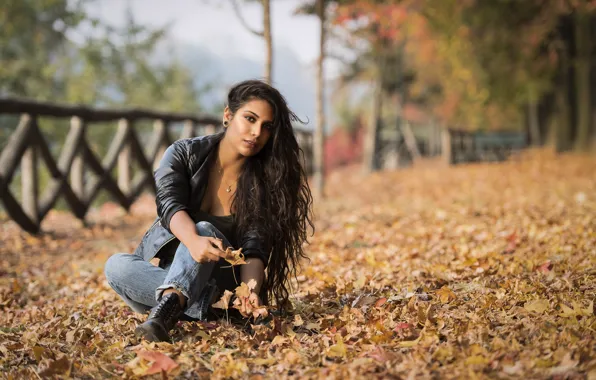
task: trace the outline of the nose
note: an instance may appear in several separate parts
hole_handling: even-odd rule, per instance
[[[252,136],[256,137],[257,139],[260,135],[262,130],[262,125],[260,124],[254,123],[251,132]]]

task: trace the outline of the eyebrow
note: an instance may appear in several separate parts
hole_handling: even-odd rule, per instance
[[[247,112],[248,112],[252,114],[258,118],[260,118],[260,116],[254,112],[249,110],[244,111]]]
[[[245,110],[245,112],[248,112],[254,115],[255,116],[257,117],[255,118],[260,118],[260,116],[254,112],[249,110]],[[271,124],[274,122],[270,121],[265,122]]]

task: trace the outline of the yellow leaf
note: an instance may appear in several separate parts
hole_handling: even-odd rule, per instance
[[[345,358],[347,354],[347,351],[341,335],[340,334],[336,334],[336,344],[330,346],[328,350],[327,351],[327,356],[332,357],[343,357]]]
[[[37,345],[33,347],[33,350],[36,361],[40,361],[44,352],[45,352],[45,348]]]
[[[275,336],[271,343],[272,346],[279,345],[281,345],[287,342],[288,340],[287,338],[281,335],[276,335],[278,336]]]
[[[572,309],[564,304],[560,303],[561,311],[560,316],[565,317],[575,317],[576,315],[576,314],[575,310]]]
[[[549,300],[541,299],[536,299],[538,300],[534,300],[526,302],[524,306],[525,309],[530,312],[543,313],[547,310],[549,309],[550,305],[548,301]]]
[[[473,355],[466,358],[465,363],[467,365],[482,365],[487,364],[490,360],[482,356],[478,355]]]
[[[457,297],[453,291],[446,286],[443,286],[443,287],[436,291],[436,295],[440,298],[441,303],[448,303],[451,301],[456,299]]]
[[[360,275],[356,281],[354,281],[353,285],[356,290],[363,288],[366,282],[366,278],[364,275]]]
[[[580,303],[574,302],[572,303],[575,311],[577,315],[590,316],[593,314],[593,301],[591,300],[589,305],[587,308],[583,308]]]
[[[240,286],[238,286],[235,290],[236,296],[241,297],[249,297],[251,292],[249,287],[246,283],[242,282]]]
[[[408,341],[402,341],[398,343],[398,346],[403,348],[407,348],[416,346],[420,340],[420,338],[419,336],[416,340]]]
[[[271,357],[267,358],[257,358],[252,360],[253,363],[257,365],[268,366],[276,363],[277,361],[275,358]]]
[[[294,318],[293,325],[297,327],[300,326],[301,326],[305,323],[304,322],[300,315],[296,314]]]

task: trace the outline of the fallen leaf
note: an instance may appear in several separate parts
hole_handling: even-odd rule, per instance
[[[49,366],[43,370],[39,372],[39,375],[43,377],[47,377],[55,375],[60,375],[65,374],[63,375],[69,376],[70,370],[70,362],[66,356],[64,355],[58,359],[50,361]]]
[[[300,326],[301,326],[305,323],[304,322],[300,315],[296,314],[294,318],[293,325],[297,327]]]
[[[379,307],[383,305],[387,302],[387,298],[383,297],[384,298],[381,298],[376,302],[374,306],[378,308]]]
[[[454,292],[446,286],[443,286],[443,287],[436,291],[436,295],[440,298],[439,299],[443,304],[448,303],[456,299],[457,298]]]
[[[141,358],[147,361],[152,363],[150,367],[144,372],[144,375],[149,375],[164,372],[168,372],[178,367],[178,364],[172,359],[168,356],[159,352],[140,349],[136,351],[137,355]]]
[[[540,314],[543,313],[549,309],[550,307],[548,300],[542,299],[539,299],[535,300],[529,301],[524,304],[524,309],[525,309],[530,312],[535,312]]]
[[[334,345],[330,346],[326,353],[327,356],[332,357],[341,357],[345,358],[347,355],[347,351],[342,337],[340,334],[336,334],[335,337],[336,342]]]

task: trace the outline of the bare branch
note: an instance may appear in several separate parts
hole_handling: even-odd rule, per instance
[[[240,10],[239,3],[238,5],[237,0],[229,0],[232,5],[234,11],[241,24],[250,32],[256,35],[257,36],[264,38],[264,31],[258,31],[250,27],[244,18]]]

